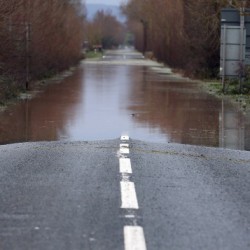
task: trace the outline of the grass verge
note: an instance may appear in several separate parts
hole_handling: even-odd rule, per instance
[[[243,84],[243,94],[239,94],[239,86],[238,81],[233,81],[229,82],[226,84],[225,93],[223,93],[222,83],[218,80],[215,80],[211,81],[206,81],[202,82],[202,87],[209,93],[215,96],[222,98],[226,98],[235,104],[244,112],[250,112],[250,92],[248,89],[248,83]]]
[[[85,58],[88,59],[95,59],[102,58],[103,54],[104,53],[100,52],[88,51],[87,53],[86,51]]]
[[[5,109],[11,105],[16,103],[21,100],[33,98],[38,92],[43,91],[46,87],[47,85],[52,84],[59,83],[67,77],[69,77],[75,71],[76,67],[71,67],[71,68],[60,73],[55,74],[57,73],[52,74],[52,72],[50,72],[44,76],[44,78],[40,80],[37,80],[31,83],[30,84],[29,90],[26,90],[24,84],[21,84],[12,77],[6,77],[0,76],[0,112],[4,111]]]

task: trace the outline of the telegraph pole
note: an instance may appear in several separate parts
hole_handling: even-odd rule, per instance
[[[244,65],[245,67],[244,60],[244,50],[245,48],[244,43],[245,39],[244,35],[245,21],[245,12],[246,0],[241,0],[240,13],[240,71],[239,88],[239,92],[242,93],[242,86],[244,70]]]
[[[25,30],[25,87],[27,91],[29,89],[30,81],[30,28],[31,30],[30,23],[30,0],[24,0],[25,22],[24,20]]]
[[[25,28],[25,52],[26,64],[25,62],[26,66],[26,83],[25,85],[27,91],[29,89],[30,77],[30,24],[27,22],[26,21]]]
[[[145,55],[145,52],[147,51],[147,47],[148,33],[147,35],[148,31],[148,25],[147,21],[146,21],[142,19],[141,18],[141,22],[143,27],[143,55]]]

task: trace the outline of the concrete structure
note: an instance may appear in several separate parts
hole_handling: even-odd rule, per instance
[[[250,65],[250,17],[247,15],[250,15],[250,9],[245,9],[242,16],[239,10],[232,8],[227,8],[221,10],[221,58],[220,62],[221,72],[221,76],[229,78],[233,77],[237,77],[241,74],[241,70],[244,65]]]

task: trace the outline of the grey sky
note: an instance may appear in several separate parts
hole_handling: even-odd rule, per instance
[[[126,0],[85,0],[86,3],[91,4],[93,3],[94,4],[98,3],[101,4],[115,5],[119,5],[124,2],[126,2]]]

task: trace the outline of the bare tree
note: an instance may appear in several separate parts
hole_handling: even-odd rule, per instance
[[[27,71],[27,62],[29,61],[31,66],[30,71],[30,75],[34,80],[45,75],[65,69],[79,60],[84,38],[83,28],[85,21],[85,11],[84,4],[79,0],[50,0],[46,1],[40,0],[10,0],[6,1],[0,0],[0,38],[1,42],[0,53],[0,76],[10,77],[19,85],[23,85],[23,76]],[[6,88],[10,87],[6,85]]]
[[[171,66],[183,68],[193,74],[202,74],[205,76],[214,76],[218,73],[219,65],[220,25],[220,12],[221,8],[229,6],[240,8],[242,1],[240,0],[185,0],[130,0],[128,3],[122,6],[122,10],[128,18],[128,26],[135,36],[137,49],[143,51],[143,43],[147,42],[147,50],[153,51],[156,57],[160,60],[167,63]],[[147,37],[143,36],[143,26],[147,25]],[[249,0],[246,6],[250,6]]]

